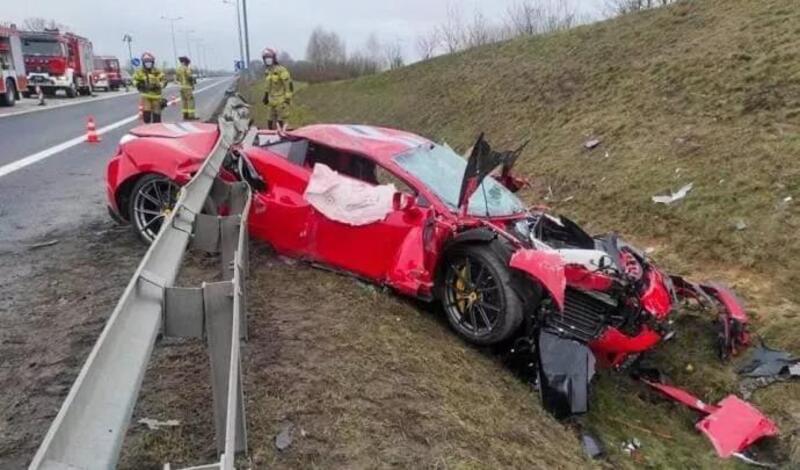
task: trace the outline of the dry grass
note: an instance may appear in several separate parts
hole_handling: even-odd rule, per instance
[[[349,122],[379,124],[412,130],[465,150],[481,130],[499,147],[513,145],[529,137],[533,139],[520,164],[520,172],[535,179],[534,188],[522,195],[528,202],[544,202],[598,232],[615,229],[642,246],[653,248],[660,264],[698,278],[715,278],[728,282],[743,295],[756,319],[756,328],[772,345],[800,352],[797,316],[800,292],[794,287],[800,279],[800,240],[795,233],[800,221],[800,159],[800,125],[800,10],[793,0],[707,0],[688,2],[544,37],[516,40],[443,57],[387,73],[355,80],[312,86],[298,93],[293,122]],[[619,468],[641,464],[657,468],[719,466],[709,444],[692,431],[693,415],[656,400],[623,377],[603,376],[596,390],[592,419],[615,448],[621,439],[635,435],[645,443],[640,462],[614,451],[611,460]],[[678,382],[689,386],[712,401],[736,390],[736,378],[730,367],[719,366],[710,353],[708,322],[691,316],[681,319],[682,337],[658,351],[654,359]],[[755,403],[780,422],[784,431],[780,449],[768,449],[767,456],[800,462],[800,446],[793,433],[800,425],[800,387],[778,384],[755,394]],[[653,205],[649,197],[690,182],[696,186],[684,202],[670,207]],[[619,424],[627,419],[675,436],[670,440]],[[604,140],[600,148],[586,152],[581,144],[593,136]],[[744,231],[734,228],[738,221],[746,222]],[[686,372],[686,364],[694,365],[694,373]]]

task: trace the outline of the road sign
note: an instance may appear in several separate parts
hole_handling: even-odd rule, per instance
[[[131,61],[131,65],[135,67],[139,67],[141,64],[141,60],[138,58],[132,58]]]
[[[244,62],[241,60],[237,60],[234,62],[235,70],[236,72],[240,71],[244,69]]]

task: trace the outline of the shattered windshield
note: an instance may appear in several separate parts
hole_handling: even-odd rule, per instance
[[[431,144],[418,147],[408,152],[395,157],[395,162],[426,185],[453,211],[457,210],[460,187],[467,164],[467,161],[450,148],[445,146]],[[507,216],[524,212],[525,208],[521,201],[512,193],[493,178],[488,175],[469,200],[467,212],[471,215],[484,217],[495,216]]]

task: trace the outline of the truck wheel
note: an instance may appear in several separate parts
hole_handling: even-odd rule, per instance
[[[78,93],[78,89],[74,82],[70,86],[65,89],[67,97],[70,98],[74,98],[76,97]]]
[[[9,78],[6,82],[6,92],[0,98],[0,103],[4,106],[14,106],[16,99],[16,89],[14,81]]]
[[[490,245],[460,245],[452,248],[445,256],[446,265],[441,287],[441,297],[445,313],[448,321],[456,332],[469,342],[480,345],[489,345],[501,342],[509,338],[521,325],[523,318],[523,301],[512,287],[513,280],[507,264]]]

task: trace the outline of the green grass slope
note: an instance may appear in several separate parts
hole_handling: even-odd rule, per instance
[[[528,203],[545,203],[597,232],[615,230],[651,251],[661,264],[699,279],[714,278],[728,282],[740,292],[756,318],[756,329],[773,345],[800,352],[800,327],[796,318],[800,296],[800,240],[795,233],[800,217],[800,11],[794,0],[708,0],[683,3],[543,37],[524,38],[445,56],[394,71],[355,80],[309,86],[298,93],[292,123],[347,122],[377,124],[408,129],[465,150],[482,130],[497,148],[511,147],[531,137],[517,170],[533,179],[534,187],[521,195]],[[692,430],[694,415],[657,399],[623,378],[605,373],[597,386],[591,420],[610,444],[613,467],[706,468],[720,465],[707,441]],[[732,367],[719,365],[712,353],[708,318],[689,312],[679,319],[680,338],[657,351],[655,359],[677,383],[687,385],[708,401],[717,401],[738,387]],[[800,385],[776,384],[755,393],[753,401],[779,422],[785,432],[779,445],[765,456],[800,462],[800,446],[791,431],[800,427]],[[683,202],[668,207],[654,204],[649,198],[692,182],[695,188]],[[635,436],[644,442],[642,454],[634,459],[618,451],[620,441]],[[590,151],[582,146],[590,138],[603,139],[600,147]],[[257,85],[248,91],[256,98]]]

